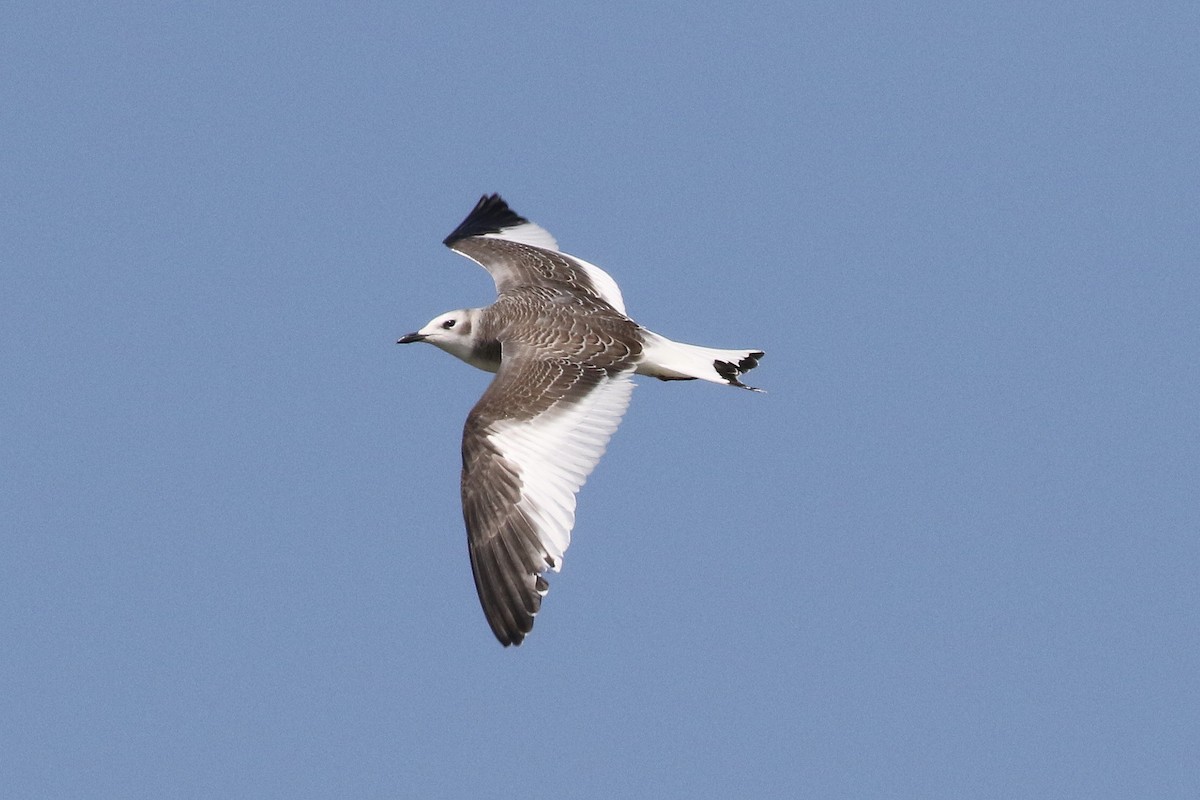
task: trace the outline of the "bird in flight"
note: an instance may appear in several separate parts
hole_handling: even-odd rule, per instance
[[[544,229],[513,212],[498,194],[485,195],[443,243],[482,266],[493,277],[499,297],[489,307],[454,310],[437,316],[424,327],[399,339],[398,343],[426,342],[496,376],[466,419],[462,443],[461,498],[474,581],[488,625],[502,645],[519,645],[530,631],[548,587],[544,572],[559,571],[575,520],[575,496],[599,460],[629,404],[635,373],[665,380],[705,380],[760,392],[740,382],[741,375],[756,366],[764,351],[712,349],[676,342],[647,330],[626,315],[621,293],[614,279],[597,266],[560,251],[554,238]]]

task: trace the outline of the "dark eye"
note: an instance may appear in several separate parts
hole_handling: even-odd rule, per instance
[[[441,326],[444,329],[450,329],[454,327],[457,321],[453,319],[450,319],[443,322]]]

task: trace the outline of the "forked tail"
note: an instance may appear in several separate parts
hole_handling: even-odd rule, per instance
[[[652,376],[664,380],[685,380],[700,379],[757,391],[763,391],[744,384],[738,379],[742,374],[754,368],[765,353],[757,350],[728,350],[708,348],[676,342],[643,329],[643,356],[636,373]]]

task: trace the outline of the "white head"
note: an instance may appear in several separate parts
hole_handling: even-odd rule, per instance
[[[478,324],[482,309],[461,309],[444,313],[436,317],[418,331],[405,335],[397,343],[427,342],[472,365],[494,373],[499,367],[498,353],[488,352],[494,348],[486,348],[480,340]]]

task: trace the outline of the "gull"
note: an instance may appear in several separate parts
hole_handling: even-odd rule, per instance
[[[549,586],[544,573],[559,570],[575,523],[576,495],[601,457],[630,402],[633,373],[665,380],[704,380],[759,392],[738,379],[759,363],[764,351],[712,349],[676,342],[645,329],[626,315],[622,295],[614,279],[599,267],[561,251],[551,233],[515,213],[498,194],[485,195],[443,244],[481,265],[494,279],[498,296],[491,306],[448,311],[398,340],[400,344],[427,342],[482,370],[496,375],[467,417],[462,438],[461,499],[474,582],[489,627],[503,646],[519,645],[529,632]]]

